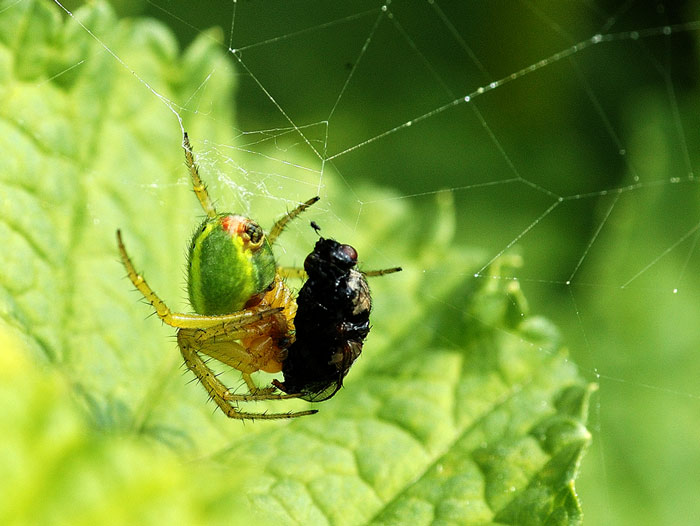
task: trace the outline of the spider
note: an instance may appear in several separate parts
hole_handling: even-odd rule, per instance
[[[250,375],[257,371],[276,373],[282,371],[289,347],[295,340],[294,320],[297,308],[295,298],[284,282],[285,277],[305,277],[304,270],[277,266],[271,248],[288,223],[320,199],[314,197],[299,205],[276,221],[267,235],[255,221],[241,215],[217,212],[199,173],[188,136],[184,132],[183,149],[194,192],[207,216],[195,232],[190,243],[187,265],[187,286],[190,303],[196,314],[174,313],[159,297],[136,270],[126,250],[121,234],[117,229],[117,242],[122,262],[132,283],[149,303],[163,322],[177,329],[177,342],[185,363],[225,415],[235,419],[283,419],[315,414],[317,410],[282,413],[256,413],[239,410],[238,402],[300,398],[315,401],[309,392],[293,392],[295,385],[288,380],[288,385],[279,383],[263,388],[256,386]],[[248,389],[248,394],[236,394],[224,385],[203,359],[202,353],[240,371]],[[387,271],[373,271],[365,275],[382,275]],[[307,343],[312,336],[304,336]],[[352,362],[345,366],[345,373]],[[330,398],[334,392],[322,399]]]
[[[296,329],[295,340],[288,349],[288,355],[283,364],[284,383],[274,380],[273,385],[286,393],[301,393],[301,399],[317,402],[329,399],[341,388],[343,379],[362,350],[363,342],[370,330],[369,317],[371,306],[371,297],[366,275],[381,275],[401,271],[399,267],[364,274],[356,269],[358,254],[352,246],[320,237],[313,250],[305,259],[304,268],[308,277],[297,297],[297,311],[294,321]],[[321,229],[312,221],[311,225],[317,232]]]
[[[315,414],[316,409],[290,413],[249,413],[240,410],[237,405],[240,401],[276,400],[301,397],[296,393],[276,393],[274,387],[257,388],[250,375],[259,370],[272,373],[281,371],[286,347],[293,339],[293,320],[296,310],[294,297],[283,281],[282,277],[304,275],[301,270],[277,268],[271,247],[289,222],[320,199],[314,196],[276,221],[267,236],[255,221],[241,215],[217,212],[195,162],[187,133],[182,139],[186,165],[189,169],[194,192],[207,216],[194,233],[189,247],[187,268],[189,301],[196,314],[173,313],[136,270],[127,252],[119,229],[117,233],[117,242],[122,262],[132,283],[150,304],[163,322],[177,329],[177,343],[186,364],[221,410],[232,419],[279,419]],[[232,393],[218,378],[203,359],[200,352],[240,371],[249,391],[246,395]]]

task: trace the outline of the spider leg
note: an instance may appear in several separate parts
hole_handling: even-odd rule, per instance
[[[274,387],[259,388],[253,381],[250,374],[260,370],[270,373],[276,373],[282,371],[282,363],[286,355],[286,341],[292,337],[289,331],[288,321],[282,311],[256,322],[244,325],[228,323],[205,329],[181,329],[198,352],[213,358],[240,371],[251,394],[274,393]]]
[[[266,388],[261,388],[256,385],[253,381],[250,373],[243,372],[242,377],[246,384],[248,388],[250,394],[255,395],[263,393],[271,393],[275,390],[274,386],[270,386]],[[246,396],[245,394],[241,396]]]
[[[196,350],[192,336],[192,331],[180,330],[177,336],[179,348],[187,366],[195,375],[214,401],[228,418],[241,419],[285,419],[314,414],[317,410],[283,413],[253,413],[241,411],[230,401],[246,400],[247,401],[281,399],[282,395],[261,394],[237,395],[231,394],[226,386],[222,383],[205,363]]]
[[[304,269],[293,267],[278,267],[277,271],[279,275],[285,278],[294,278],[305,279],[307,275]],[[361,272],[367,277],[374,277],[381,276],[402,271],[401,267],[390,268],[377,270],[363,271]]]
[[[280,312],[282,308],[252,308],[232,314],[212,316],[192,314],[174,313],[167,306],[150,287],[142,276],[137,273],[127,253],[121,237],[121,232],[117,229],[117,236],[118,246],[122,262],[132,283],[152,306],[160,319],[168,325],[178,328],[197,328],[202,329],[229,324],[236,326],[242,326],[252,324]]]
[[[243,401],[247,402],[254,401],[279,400],[283,400],[300,398],[303,394],[299,393],[294,394],[280,393],[272,393],[268,392],[245,394],[234,394],[229,392],[224,395],[225,400],[232,401]],[[319,410],[310,410],[310,413],[304,412],[304,414],[312,414],[317,412]],[[274,390],[274,387],[270,388]]]
[[[245,337],[250,338],[250,331],[244,329],[234,332],[227,331],[224,335],[219,334],[219,326],[211,329],[201,330],[183,329],[179,332],[186,333],[187,338],[197,351],[210,357],[241,372],[251,393],[260,389],[251,381],[250,374],[260,370],[272,373],[282,371],[283,352],[277,346],[272,338],[262,338],[260,344],[251,346],[243,345],[239,340]]]
[[[271,400],[277,400],[297,398],[301,396],[301,394],[276,393],[276,387],[271,385],[271,386],[264,388],[257,387],[248,373],[242,373],[242,377],[246,383],[249,390],[249,394],[237,394],[229,392],[225,397],[227,400],[244,401]]]
[[[378,270],[364,271],[360,271],[367,277],[374,277],[381,276],[402,271],[402,267],[395,267],[391,268]]]
[[[195,163],[192,149],[188,135],[185,131],[183,138],[183,148],[185,152],[185,161],[191,176],[194,192],[200,202],[203,209],[209,218],[215,218],[217,214],[214,204],[210,197],[206,186],[200,178],[197,164]]]
[[[300,268],[292,267],[277,267],[277,272],[281,277],[286,278],[291,278],[306,279],[307,275],[304,269]]]
[[[276,221],[270,230],[269,234],[267,236],[269,244],[273,245],[288,223],[294,219],[308,208],[318,201],[320,197],[316,196],[299,205],[293,210],[289,212]]]

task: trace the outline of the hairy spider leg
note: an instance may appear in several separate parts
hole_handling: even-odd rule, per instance
[[[227,323],[205,329],[180,329],[187,332],[189,341],[198,351],[238,370],[245,375],[245,379],[252,393],[258,389],[252,381],[248,381],[250,374],[260,370],[271,373],[279,372],[282,368],[282,360],[287,354],[277,346],[270,334],[286,334],[288,330],[288,320],[282,313],[276,315],[260,321],[252,325],[243,326]]]
[[[223,315],[201,315],[195,314],[173,313],[149,286],[143,277],[137,273],[128,255],[119,230],[117,230],[117,240],[122,262],[132,283],[137,289],[152,306],[160,319],[168,325],[178,328],[205,329],[226,324],[241,327],[253,324],[284,310],[280,308],[253,307],[236,313]]]
[[[271,346],[266,342],[252,346],[239,344],[237,340],[251,339],[270,333],[275,323],[286,323],[286,319],[280,312],[279,319],[274,323],[268,320],[264,320],[253,326],[237,327],[227,323],[206,329],[178,329],[183,333],[181,338],[186,339],[197,353],[204,354],[236,369],[241,372],[242,376],[248,387],[250,393],[241,395],[229,393],[225,398],[229,400],[247,401],[252,400],[272,400],[297,398],[302,395],[296,393],[274,394],[274,387],[260,388],[252,381],[251,373],[261,370],[269,372],[278,372],[281,368],[279,349],[275,346]]]
[[[178,345],[187,366],[195,375],[211,397],[227,417],[237,419],[286,419],[315,414],[318,410],[309,410],[297,412],[281,413],[252,413],[240,411],[231,401],[248,401],[275,400],[299,397],[295,394],[290,397],[265,392],[260,394],[252,393],[248,395],[236,395],[231,393],[209,368],[197,352],[192,337],[192,330],[179,330],[177,335]]]
[[[270,361],[274,362],[272,366],[275,370],[282,365],[278,363],[278,349],[274,347],[270,348],[264,347],[260,353],[235,341],[250,335],[251,332],[263,333],[266,328],[252,327],[223,330],[223,327],[214,327],[206,330],[190,329],[179,329],[183,333],[179,338],[185,339],[197,353],[206,355],[241,372],[242,376],[250,392],[244,395],[232,395],[226,399],[237,400],[248,400],[252,396],[254,400],[264,400],[296,398],[301,394],[293,393],[287,393],[284,397],[278,394],[270,395],[274,390],[272,387],[262,388],[256,386],[251,377],[251,373],[261,370],[267,370]]]
[[[199,174],[199,170],[194,158],[192,149],[187,132],[185,132],[183,138],[183,148],[185,152],[185,160],[191,176],[194,191],[203,209],[209,218],[215,218],[217,215],[216,209],[209,195],[206,184],[202,180]],[[309,207],[318,201],[321,197],[315,196],[300,205],[277,220],[272,227],[268,236],[268,242],[272,245],[284,229],[286,225]]]
[[[307,275],[304,269],[293,267],[277,267],[277,274],[285,278],[293,278],[306,279]],[[402,267],[392,267],[394,268],[366,271],[359,271],[367,277],[374,277],[381,276],[402,271]]]
[[[295,267],[277,267],[277,274],[282,277],[287,279],[290,278],[306,279],[307,275],[304,269]]]
[[[374,277],[381,276],[402,271],[402,267],[394,267],[392,268],[384,269],[368,271],[361,270],[360,272],[367,277]]]
[[[205,183],[200,179],[198,167],[194,160],[193,152],[188,135],[185,131],[183,138],[183,148],[185,152],[185,161],[190,173],[194,192],[207,216],[211,219],[215,218],[217,214],[214,204],[210,197]]]
[[[283,231],[287,224],[308,208],[320,200],[320,197],[316,196],[299,205],[293,210],[283,216],[274,223],[267,236],[268,242],[272,245]]]

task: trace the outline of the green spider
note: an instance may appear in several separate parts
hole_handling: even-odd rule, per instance
[[[314,414],[317,410],[282,413],[252,413],[241,411],[237,402],[300,398],[301,394],[276,392],[275,387],[258,388],[250,375],[259,370],[271,373],[281,372],[287,346],[295,339],[293,322],[297,303],[283,280],[287,277],[305,277],[302,269],[277,267],[271,248],[287,224],[320,199],[314,196],[276,221],[267,236],[259,225],[251,219],[235,214],[217,212],[199,173],[186,132],[183,139],[186,164],[190,173],[194,191],[207,217],[194,234],[190,244],[187,266],[189,301],[196,314],[173,313],[137,271],[129,258],[119,229],[117,233],[117,242],[122,262],[132,283],[150,304],[163,322],[177,329],[177,341],[186,365],[195,375],[214,401],[228,417],[238,419],[282,419]],[[240,371],[249,391],[246,395],[232,393],[208,366],[200,352]]]

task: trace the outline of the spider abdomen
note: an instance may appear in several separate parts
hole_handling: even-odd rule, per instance
[[[188,291],[191,305],[196,313],[208,315],[218,315],[232,313],[242,309],[254,297],[265,292],[273,282],[275,275],[275,262],[272,250],[261,228],[253,221],[245,217],[232,214],[219,214],[213,218],[207,218],[194,233],[188,255]]]

